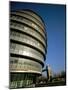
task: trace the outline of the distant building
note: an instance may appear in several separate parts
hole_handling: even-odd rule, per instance
[[[37,14],[31,10],[21,10],[17,11],[12,11],[10,14],[10,88],[15,88],[26,87],[32,84],[35,84],[36,82],[36,78],[42,74],[42,69],[44,65],[44,60],[46,59],[47,47],[47,34],[46,32],[44,23],[41,17]]]

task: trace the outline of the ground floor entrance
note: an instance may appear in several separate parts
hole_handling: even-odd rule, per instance
[[[10,76],[10,88],[20,88],[31,87],[32,84],[32,88],[35,83],[36,83],[36,79],[39,75],[31,73],[11,73]]]

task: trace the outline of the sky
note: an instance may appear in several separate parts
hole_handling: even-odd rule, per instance
[[[11,3],[10,4],[10,9],[13,10],[26,9],[30,9],[34,11],[41,16],[44,21],[44,22],[46,26],[45,29],[46,27],[47,35],[47,44],[48,42],[47,53],[46,58],[45,65],[48,64],[49,64],[51,68],[54,73],[57,73],[61,71],[65,70],[66,61],[65,60],[65,47],[66,31],[66,13],[65,9],[66,11],[66,7],[65,5],[49,4],[45,4],[31,3],[17,2],[13,2]]]

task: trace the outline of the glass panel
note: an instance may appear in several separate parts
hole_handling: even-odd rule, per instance
[[[10,18],[21,22],[26,24],[30,26],[32,25],[33,26],[32,24],[34,24],[32,22],[24,18],[17,16],[15,16],[15,19],[13,16]],[[45,37],[45,35],[43,31],[44,30],[40,30],[42,29],[35,24],[36,28],[35,26],[34,28],[38,31]]]
[[[42,61],[44,60],[44,58],[42,54],[35,50],[26,46],[17,44],[12,43],[12,45],[15,45],[16,46],[15,49],[11,47],[10,49],[10,53],[13,53],[22,55],[26,55],[27,56],[36,58]]]
[[[15,40],[29,44],[36,47],[37,48],[41,50],[42,50],[42,51],[45,55],[45,51],[43,45],[39,42],[31,37],[24,34],[18,33],[14,31],[13,31],[10,37],[11,39]],[[13,34],[14,33],[17,35],[13,36]]]
[[[12,28],[16,28],[18,31],[18,29],[22,31],[32,35],[33,36],[37,38],[45,45],[45,42],[43,38],[39,33],[32,29],[26,26],[21,25],[20,23],[20,26],[20,28],[16,22],[16,26],[14,26],[14,24],[13,22],[10,23],[13,23],[13,25],[10,26]],[[21,26],[25,27],[23,29]],[[14,37],[13,33],[12,34]],[[27,28],[28,28],[28,29],[27,30]]]
[[[28,71],[26,70],[31,71],[29,70],[37,71],[41,72],[42,71],[42,67],[41,64],[40,64],[37,62],[27,59],[22,58],[18,58],[18,63],[17,64],[13,63],[13,65],[11,62],[12,67],[11,68],[10,66],[11,70],[19,70],[22,71],[20,70]],[[12,57],[10,57],[14,60],[13,61],[17,58]]]
[[[43,24],[40,23],[38,20],[31,16],[25,13],[20,13],[20,12],[13,12],[12,14],[20,15],[20,16],[27,17],[28,19],[32,20],[37,23],[38,25],[41,26],[42,29],[45,29],[43,28],[44,27]],[[42,26],[43,26],[43,27]]]

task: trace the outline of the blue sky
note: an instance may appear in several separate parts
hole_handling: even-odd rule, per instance
[[[14,2],[16,3],[12,2],[10,6],[11,6],[11,10],[26,9],[30,9],[36,12],[41,16],[44,21],[46,25],[47,37],[48,46],[47,51],[46,61],[45,64],[49,64],[51,67],[53,71],[53,72],[57,73],[55,72],[61,72],[59,71],[65,70],[65,32],[66,34],[65,26],[65,22],[66,24],[65,19],[66,18],[65,11],[65,5],[61,5],[47,4],[40,4],[26,3],[20,2],[22,3],[16,2],[18,3]]]

